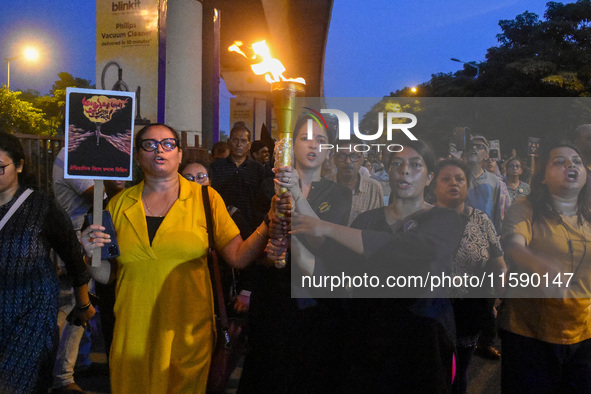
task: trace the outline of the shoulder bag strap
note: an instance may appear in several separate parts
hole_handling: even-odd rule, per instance
[[[202,195],[205,213],[209,243],[208,254],[208,262],[213,272],[213,283],[215,286],[218,308],[218,312],[222,329],[226,331],[229,327],[227,315],[221,282],[221,278],[218,261],[217,254],[215,250],[215,245],[212,215],[209,198],[208,186],[202,186]]]
[[[22,193],[9,210],[4,216],[0,222],[0,231],[8,221],[17,210],[33,191],[32,189],[28,188]]]

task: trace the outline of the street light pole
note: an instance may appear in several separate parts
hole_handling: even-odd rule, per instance
[[[479,66],[476,65],[475,62],[467,62],[460,60],[456,58],[450,58],[450,60],[457,62],[459,62],[465,64],[474,68],[476,68],[477,71],[475,76],[474,79],[477,79],[479,75]]]
[[[7,66],[7,90],[10,90],[10,62],[19,58],[21,56],[14,56],[16,57],[4,58],[5,62],[6,60]]]
[[[29,61],[36,61],[39,57],[39,51],[34,47],[28,46],[23,49],[22,53],[16,56],[12,57],[4,58],[7,64],[7,89],[10,90],[10,62],[23,57]]]

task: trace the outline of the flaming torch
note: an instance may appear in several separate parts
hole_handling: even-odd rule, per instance
[[[265,79],[271,84],[271,95],[275,111],[279,132],[279,139],[275,146],[275,167],[284,166],[291,166],[292,144],[292,134],[297,118],[295,101],[296,97],[303,97],[305,94],[305,80],[302,78],[288,79],[283,76],[285,68],[280,61],[272,57],[265,41],[254,43],[251,48],[254,53],[251,59],[263,58],[261,62],[251,65],[253,72],[257,75],[265,75]],[[244,44],[238,40],[227,50],[236,52],[249,59],[249,57],[239,48]],[[275,261],[276,268],[281,268],[285,267],[285,260]],[[286,188],[275,189],[277,195],[284,193]],[[277,216],[282,216],[279,212]]]

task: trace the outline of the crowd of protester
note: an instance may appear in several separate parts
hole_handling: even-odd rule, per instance
[[[77,356],[84,351],[85,328],[95,312],[88,290],[100,293],[98,312],[109,358],[112,393],[205,393],[215,336],[214,297],[206,260],[209,230],[213,235],[224,265],[223,285],[234,315],[247,321],[248,344],[238,393],[387,393],[394,392],[467,393],[469,385],[468,372],[473,354],[501,362],[502,393],[591,393],[591,255],[586,255],[587,234],[591,234],[589,165],[591,158],[591,124],[574,129],[571,140],[543,148],[537,157],[492,157],[489,139],[473,134],[462,151],[451,144],[448,157],[437,158],[426,142],[402,140],[400,152],[356,152],[357,138],[335,141],[335,129],[312,121],[312,138],[308,137],[309,117],[299,118],[293,134],[293,167],[273,168],[273,147],[257,139],[243,122],[235,123],[226,142],[215,143],[208,162],[184,161],[178,133],[168,125],[152,123],[135,134],[134,153],[144,180],[126,189],[126,183],[109,184],[105,206],[113,220],[121,256],[90,266],[92,251],[112,242],[103,226],[81,224],[92,205],[93,182],[63,178],[63,152],[54,165],[54,197],[41,194],[27,176],[27,161],[17,138],[0,132],[0,221],[30,187],[33,191],[0,232],[0,393],[83,393],[74,380]],[[413,276],[439,272],[455,277],[492,275],[491,285],[483,289],[462,285],[432,291],[360,288],[342,285],[332,295],[294,284],[293,276],[370,275]],[[542,286],[507,286],[509,275],[547,280]],[[203,188],[207,186],[214,228],[206,228]],[[276,268],[276,260],[286,260],[287,268]],[[334,151],[319,149],[327,143],[336,147]],[[278,188],[288,191],[275,197]],[[570,281],[568,287],[555,284]]]

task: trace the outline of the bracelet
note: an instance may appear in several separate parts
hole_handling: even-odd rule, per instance
[[[86,305],[77,307],[77,309],[81,311],[85,311],[89,309],[91,304],[90,300]]]

